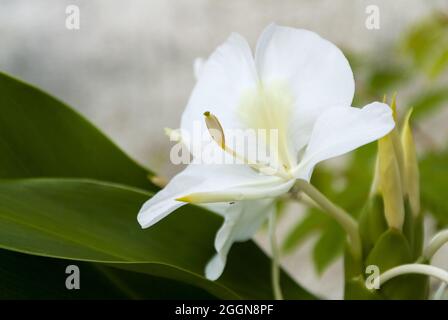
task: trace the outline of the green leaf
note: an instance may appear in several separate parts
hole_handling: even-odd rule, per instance
[[[436,13],[431,15],[420,23],[414,26],[406,36],[403,42],[403,50],[413,61],[415,66],[419,68],[427,74],[431,78],[435,78],[439,76],[445,71],[448,66],[448,27],[448,15],[441,13]]]
[[[436,219],[440,227],[448,226],[448,200],[447,196],[448,184],[448,150],[442,151],[444,152],[427,154],[420,162],[421,190],[421,198],[422,206],[432,214]]]
[[[337,258],[338,258],[343,251],[346,234],[338,224],[330,224],[326,230],[320,237],[317,241],[314,247],[313,252],[313,259],[316,270],[320,276],[332,262]]]
[[[359,222],[360,233],[363,245],[363,254],[367,255],[373,247],[379,238],[388,228],[384,213],[383,198],[379,195],[375,195],[369,199],[365,207],[362,211]]]
[[[446,87],[432,88],[428,91],[423,93],[419,92],[419,94],[415,97],[410,99],[409,106],[413,107],[413,117],[418,118],[433,114],[435,112],[439,109],[443,107],[448,105],[448,88]]]
[[[233,298],[268,299],[273,297],[270,282],[270,259],[251,241],[236,245],[232,248],[227,267],[222,277],[216,282],[207,281],[203,276],[205,265],[214,253],[214,237],[222,219],[214,214],[193,206],[183,207],[150,229],[144,230],[140,229],[136,220],[136,214],[144,201],[150,196],[146,193],[135,189],[107,183],[73,179],[26,179],[0,182],[0,247],[25,253],[58,258],[107,263],[117,267],[186,282],[199,287],[220,298]],[[285,297],[291,299],[310,299],[314,297],[295,284],[287,275],[282,273],[282,287]]]
[[[174,280],[164,279],[146,274],[138,273],[114,268],[98,263],[88,263],[80,261],[73,261],[28,255],[6,250],[0,250],[0,280],[1,286],[0,299],[213,299],[214,297],[203,290]],[[65,273],[66,267],[73,264],[80,269],[80,290],[68,290],[65,286],[66,279],[69,275]]]
[[[420,212],[420,213],[415,219],[414,228],[413,233],[414,233],[413,254],[415,260],[422,255],[423,250],[424,238],[424,216],[422,212]]]
[[[405,236],[399,230],[389,229],[378,240],[368,256],[366,262],[366,266],[371,265],[376,265],[382,273],[396,266],[413,262],[413,253]],[[428,277],[419,275],[403,275],[387,282],[381,287],[380,292],[388,299],[426,299],[428,294]]]
[[[410,72],[404,67],[399,65],[394,60],[393,64],[385,65],[381,58],[381,62],[377,62],[374,66],[371,67],[370,72],[366,80],[367,89],[369,93],[372,97],[377,96],[382,96],[385,92],[389,92],[390,90],[394,90],[405,82],[409,79]]]
[[[393,229],[389,229],[380,237],[371,251],[366,261],[366,265],[375,265],[379,267],[381,272],[384,272],[398,265],[412,262],[412,254],[408,242],[400,231]]]
[[[53,177],[73,177],[97,179],[120,183],[151,190],[157,190],[148,180],[149,171],[138,165],[125,154],[98,130],[77,113],[58,100],[31,86],[4,74],[0,72],[0,178]]]
[[[283,245],[283,249],[285,252],[289,252],[298,246],[309,236],[315,232],[321,230],[328,225],[329,220],[327,216],[320,211],[316,209],[311,209],[301,221],[293,226],[293,227],[288,233],[284,241]]]
[[[384,299],[379,293],[374,290],[370,290],[366,288],[365,281],[360,275],[359,277],[350,279],[345,282],[344,291],[344,300],[380,300]]]

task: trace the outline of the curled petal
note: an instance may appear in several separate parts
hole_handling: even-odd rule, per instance
[[[295,177],[309,181],[314,167],[318,163],[324,160],[339,156],[380,138],[384,136],[394,128],[394,123],[391,110],[386,104],[374,102],[360,109],[351,107],[333,108],[326,111],[319,117],[314,126],[310,139],[303,157],[299,165],[294,172]]]

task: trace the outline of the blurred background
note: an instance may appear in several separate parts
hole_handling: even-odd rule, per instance
[[[76,108],[133,157],[162,176],[170,177],[182,168],[169,164],[170,142],[163,132],[164,127],[176,128],[195,82],[193,74],[193,60],[198,57],[207,57],[233,30],[246,37],[253,46],[264,27],[271,22],[313,30],[341,47],[348,57],[354,70],[357,88],[355,105],[362,105],[372,100],[381,100],[383,95],[397,92],[399,109],[415,106],[416,138],[421,156],[440,154],[446,149],[448,125],[448,0],[347,1],[341,0],[228,1],[146,0],[121,1],[117,0],[43,0],[37,1],[15,0],[0,0],[0,70],[34,84]],[[308,222],[309,214],[299,203],[287,207],[279,227],[281,240],[285,250],[284,262],[286,269],[306,287],[329,298],[342,298],[342,264],[339,257],[342,250],[340,229],[328,227],[329,222],[324,219]],[[325,165],[317,173],[315,179],[321,179],[328,184],[327,193],[338,199],[348,211],[356,198],[365,196],[370,180],[372,149],[368,147],[352,155]],[[67,5],[77,5],[80,10],[80,30],[70,30],[65,27]],[[379,10],[379,29],[368,29],[365,23],[369,15],[365,9],[374,4]],[[447,211],[445,217],[428,220],[428,233],[446,223]],[[360,187],[354,192],[347,183],[341,176],[353,178]],[[256,240],[267,248],[262,231]],[[354,167],[350,165],[354,157],[364,164]],[[448,269],[448,262],[440,259],[435,262]],[[448,256],[447,250],[438,254]]]

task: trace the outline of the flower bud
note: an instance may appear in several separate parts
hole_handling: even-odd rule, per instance
[[[404,190],[408,197],[410,204],[412,213],[415,218],[420,212],[420,196],[419,175],[419,171],[418,164],[414,142],[412,132],[409,121],[412,113],[412,108],[407,114],[404,121],[401,133],[401,143],[403,148],[404,162]]]
[[[399,167],[391,134],[389,134],[378,140],[378,186],[383,198],[385,218],[389,226],[399,230],[401,230],[404,222],[404,213],[403,194]]]

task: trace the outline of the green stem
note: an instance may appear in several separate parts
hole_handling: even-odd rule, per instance
[[[332,202],[316,188],[305,180],[297,180],[296,184],[298,188],[314,201],[326,212],[340,224],[347,234],[350,240],[350,244],[351,252],[353,256],[357,261],[361,261],[362,257],[362,247],[361,240],[358,228],[358,224],[355,219],[346,212],[341,208]]]
[[[281,291],[280,282],[279,256],[279,252],[278,248],[275,234],[276,224],[276,213],[275,211],[270,214],[269,220],[269,236],[272,255],[271,278],[274,295],[275,300],[283,300],[283,296]]]

